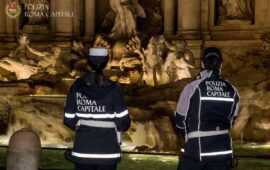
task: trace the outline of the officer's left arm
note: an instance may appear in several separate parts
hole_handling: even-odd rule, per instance
[[[70,89],[70,91],[68,95],[67,96],[67,97],[64,109],[64,124],[71,129],[75,131],[76,129],[76,124],[78,120],[77,121],[76,112],[76,96],[75,96],[76,94],[74,90],[74,84]]]
[[[230,118],[231,124],[231,128],[233,124],[238,115],[239,112],[240,98],[239,94],[237,90],[235,90],[234,103],[233,102],[232,113],[233,113]]]
[[[119,85],[116,85],[116,88],[113,93],[113,106],[115,117],[115,123],[118,131],[119,131],[123,132],[128,130],[130,126],[131,121],[130,117],[126,104],[125,105],[124,95],[123,91]]]

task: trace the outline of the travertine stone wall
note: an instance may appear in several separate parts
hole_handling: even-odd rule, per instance
[[[5,12],[5,8],[6,4],[5,1],[1,0],[3,1],[0,1],[0,22],[1,20],[0,25],[0,35],[3,34],[7,33],[6,32],[6,21]]]
[[[185,39],[196,39],[200,38],[200,33],[201,7],[201,0],[178,0],[178,33],[180,36],[181,37]]]
[[[85,0],[85,10],[84,8],[85,12],[85,36],[87,37],[96,35],[95,34],[95,3],[96,5],[95,0]]]
[[[56,22],[55,31],[57,35],[61,35],[72,36],[73,34],[73,18],[71,17],[56,17]],[[58,1],[53,1],[50,3],[55,3],[55,10],[58,12],[67,12],[74,11],[73,0],[56,0]]]
[[[165,35],[173,35],[174,33],[175,17],[174,19],[175,13],[175,7],[176,3],[175,0],[166,0],[166,3],[164,3],[164,32]]]

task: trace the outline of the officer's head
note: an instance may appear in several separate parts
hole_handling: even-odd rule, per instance
[[[105,48],[90,48],[89,50],[88,65],[95,71],[99,73],[102,72],[102,71],[106,66],[109,60],[109,50]]]
[[[221,53],[219,49],[215,47],[209,47],[205,49],[204,50],[202,56],[202,58],[203,68],[209,70],[219,70],[221,66],[222,61],[223,61]]]

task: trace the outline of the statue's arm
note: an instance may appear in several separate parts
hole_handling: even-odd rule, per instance
[[[159,40],[161,43],[165,43],[164,44],[168,49],[172,51],[176,51],[176,49],[175,45],[174,45],[168,41],[166,40],[164,36],[159,36]]]
[[[175,51],[176,49],[176,48],[173,44],[169,42],[165,39],[164,38],[164,43],[167,48],[172,51]]]
[[[44,57],[46,56],[46,53],[36,50],[31,47],[27,44],[26,46],[29,51],[34,54],[39,56]]]

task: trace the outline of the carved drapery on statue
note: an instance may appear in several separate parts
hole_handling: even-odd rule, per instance
[[[252,20],[254,17],[254,10],[253,12],[254,1],[252,0],[218,0],[218,5],[219,11],[218,22],[221,23],[228,20]]]
[[[110,4],[111,8],[116,14],[116,16],[113,27],[109,36],[114,39],[120,39],[130,37],[135,35],[137,30],[137,22],[136,17],[146,17],[145,11],[144,10],[136,0],[110,0]]]

